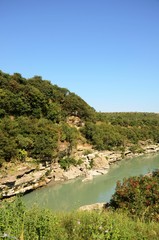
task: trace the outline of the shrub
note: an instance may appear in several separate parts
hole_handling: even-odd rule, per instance
[[[110,206],[114,209],[116,209],[120,208],[129,211],[132,217],[133,216],[137,216],[146,220],[154,220],[159,221],[159,170],[156,170],[150,175],[141,176],[137,177],[131,177],[127,179],[124,179],[123,183],[122,184],[119,180],[117,183],[116,190],[110,202]]]
[[[79,162],[80,164],[80,160],[78,163],[74,158],[69,157],[65,157],[61,159],[60,158],[59,163],[62,169],[66,170],[69,169],[70,166],[72,165],[77,166],[78,164]]]
[[[93,151],[90,149],[86,149],[85,151],[84,149],[83,155],[85,156],[92,153]]]

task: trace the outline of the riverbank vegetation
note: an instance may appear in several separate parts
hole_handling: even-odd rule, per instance
[[[159,227],[158,223],[152,222],[146,223],[140,220],[135,221],[123,213],[104,212],[99,214],[98,212],[66,213],[53,213],[49,211],[35,208],[28,210],[20,206],[13,206],[7,206],[0,210],[0,219],[1,217],[0,226],[0,239],[35,240],[43,239],[48,240],[107,240],[117,240],[121,239],[140,240],[150,240],[148,239],[158,240],[159,234]],[[21,207],[21,211],[18,210]]]
[[[35,207],[28,209],[24,206],[20,198],[17,198],[13,203],[3,202],[0,209],[0,239],[18,239],[23,240],[25,239],[30,240],[34,239],[59,240],[123,240],[127,239],[132,240],[147,240],[152,239],[156,240],[159,239],[159,170],[157,170],[148,176],[132,177],[123,181],[123,183],[117,183],[116,191],[109,203],[107,208],[102,211],[82,212],[78,211],[69,213],[57,213],[44,209],[39,209]]]
[[[159,170],[156,170],[151,173],[144,176],[132,177],[123,180],[123,182],[118,181],[117,184],[115,193],[113,195],[109,205],[112,209],[116,210],[119,209],[126,210],[132,218],[133,217],[139,217],[141,220],[142,218],[146,221],[150,221],[151,220],[159,222]]]
[[[72,151],[79,142],[88,143],[98,150],[120,150],[124,151],[127,146],[133,151],[142,151],[140,144],[144,142],[159,143],[159,114],[151,113],[98,113],[83,100],[78,96],[65,88],[61,88],[47,80],[43,80],[40,76],[35,76],[27,80],[18,73],[11,75],[4,73],[0,71],[0,158],[0,166],[8,162],[24,162],[28,159],[32,159],[35,162],[53,162],[61,160],[62,166],[67,167],[75,161],[64,163],[65,159],[72,159]],[[68,120],[71,116],[77,122],[71,125]],[[65,144],[65,150],[61,150],[61,144]]]
[[[118,149],[123,149],[127,146],[131,146],[132,149],[141,151],[140,143],[145,141],[150,140],[155,143],[159,143],[159,115],[154,113],[96,113],[96,122],[92,123],[87,121],[84,128],[83,127],[82,132],[88,141],[94,145],[98,150],[102,150],[109,149],[107,150]]]

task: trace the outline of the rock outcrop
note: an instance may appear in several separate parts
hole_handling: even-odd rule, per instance
[[[10,171],[7,171],[0,175],[0,199],[11,197],[21,193],[26,193],[35,189],[46,185],[51,181],[64,181],[73,179],[78,177],[83,176],[83,182],[92,180],[94,176],[104,174],[106,174],[109,170],[110,165],[115,163],[123,159],[123,155],[126,158],[130,158],[136,156],[146,153],[146,154],[151,153],[155,153],[159,151],[159,144],[153,145],[154,144],[144,145],[143,143],[142,149],[142,153],[133,153],[130,149],[126,149],[124,153],[123,152],[105,151],[99,151],[92,149],[92,146],[87,144],[83,145],[77,146],[76,152],[74,152],[74,157],[77,161],[81,159],[81,164],[76,166],[72,166],[66,171],[62,169],[58,163],[44,165],[40,164],[36,167],[28,163],[24,164],[15,171],[8,173]]]
[[[81,206],[78,210],[81,211],[91,211],[96,210],[101,211],[105,209],[107,204],[105,203],[96,203],[94,204]]]
[[[147,145],[149,146],[144,146],[143,148],[146,154],[147,153],[154,153],[159,151],[159,145]]]
[[[16,195],[28,192],[45,185],[52,180],[52,176],[50,167],[42,167],[38,169],[34,167],[28,165],[24,166],[26,167],[20,168],[11,175],[13,176],[7,176],[9,175],[3,176],[1,176],[0,181],[0,191],[1,189],[0,195],[2,199],[12,197]]]

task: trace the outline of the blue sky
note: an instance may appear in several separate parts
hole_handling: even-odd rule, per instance
[[[78,1],[72,0],[29,0],[25,1],[19,0],[0,0],[0,69],[5,72],[12,74],[15,72],[21,73],[23,77],[29,78],[35,75],[39,75],[57,85],[68,88],[71,91],[76,93],[98,111],[112,112],[117,111],[159,112],[159,6],[159,0],[82,0]]]

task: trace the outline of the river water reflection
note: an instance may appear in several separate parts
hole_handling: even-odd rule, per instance
[[[23,198],[26,203],[26,205],[31,206],[34,204],[36,204],[40,207],[48,208],[57,211],[68,211],[77,209],[83,205],[92,204],[98,202],[108,202],[115,190],[116,182],[117,180],[121,180],[126,177],[135,176],[148,173],[148,172],[153,170],[159,168],[159,154],[150,155],[142,156],[130,159],[124,160],[116,164],[112,165],[109,171],[106,175],[96,176],[93,180],[86,182],[82,182],[81,178],[58,184],[52,183],[45,187],[34,191],[24,196]]]

